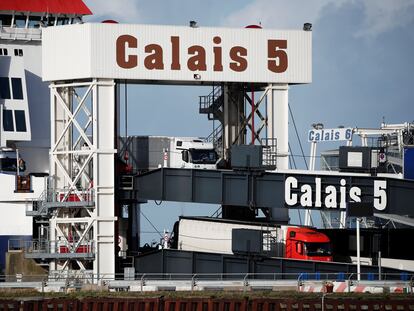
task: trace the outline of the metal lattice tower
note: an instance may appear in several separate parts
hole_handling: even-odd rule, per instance
[[[50,158],[52,179],[48,191],[53,197],[48,196],[48,200],[56,203],[47,203],[54,207],[50,220],[50,253],[55,254],[50,267],[50,272],[64,270],[71,271],[92,272],[99,275],[115,274],[115,213],[114,209],[115,177],[114,157],[115,131],[114,123],[115,117],[115,84],[113,80],[94,80],[87,82],[80,82],[64,84],[54,83],[50,86],[51,92],[51,128],[52,144]]]

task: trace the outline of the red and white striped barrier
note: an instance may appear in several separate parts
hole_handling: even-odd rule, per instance
[[[399,284],[395,281],[395,286],[375,285],[370,285],[362,283],[353,282],[349,285],[349,281],[345,281],[341,282],[332,282],[333,287],[332,292],[339,293],[349,292],[362,293],[384,293],[384,288],[389,289],[389,293],[397,293],[412,292],[411,286],[404,284]],[[302,283],[303,285],[299,286],[299,292],[329,292],[329,289],[327,290],[326,282],[320,281],[306,281]]]

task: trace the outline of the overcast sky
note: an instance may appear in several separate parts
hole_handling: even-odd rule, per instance
[[[180,0],[168,1],[156,0],[148,1],[126,0],[107,1],[101,0],[84,0],[94,13],[87,21],[99,22],[105,19],[114,19],[122,23],[188,25],[189,20],[196,20],[200,26],[240,27],[260,23],[266,29],[301,29],[304,22],[313,23],[313,82],[308,85],[291,86],[289,96],[289,101],[294,113],[300,136],[305,145],[305,153],[309,155],[309,146],[306,139],[306,134],[312,123],[321,122],[327,127],[347,126],[378,127],[384,118],[387,123],[398,123],[414,120],[414,104],[413,100],[414,76],[414,0],[371,0],[367,1],[347,0],[284,0],[207,0]],[[143,134],[177,136],[208,136],[212,126],[205,116],[198,115],[198,95],[206,95],[209,90],[192,87],[161,87],[135,86],[129,90],[129,134]],[[159,217],[164,208],[148,204],[142,209],[157,225],[159,229],[170,228],[177,213],[189,214],[196,210],[189,204],[176,204],[170,208],[171,217]],[[294,153],[298,153],[297,143],[293,139]],[[143,223],[145,230],[152,231]],[[207,211],[200,208],[202,214]]]

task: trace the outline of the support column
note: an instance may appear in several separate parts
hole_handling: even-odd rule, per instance
[[[277,154],[276,165],[276,169],[288,169],[289,158],[288,137],[288,110],[289,112],[288,103],[288,84],[279,84],[277,85],[269,85],[270,89],[267,93],[267,121],[267,136],[269,140],[276,139]],[[289,222],[289,213],[287,208],[282,206],[279,208],[271,208],[271,216],[272,220],[280,222]]]
[[[67,249],[64,256],[56,256],[51,265],[51,269],[62,270],[77,273],[81,272],[99,274],[98,278],[103,277],[109,278],[114,277],[115,269],[115,243],[117,238],[115,234],[115,140],[116,134],[114,124],[116,113],[115,84],[114,80],[99,80],[95,79],[91,81],[51,84],[51,134],[52,141],[50,154],[51,158],[51,175],[52,181],[49,186],[48,195],[45,199],[49,204],[57,203],[56,208],[50,220],[50,240],[53,253],[58,243]],[[75,256],[79,248],[89,255],[82,258]],[[86,204],[71,205],[82,202]]]
[[[289,110],[288,105],[288,84],[275,84],[270,86],[270,89],[267,94],[267,114],[268,116],[267,135],[269,139],[276,139],[277,147],[277,161],[276,165],[277,169],[288,169],[289,158],[288,135],[288,114]]]
[[[96,219],[94,234],[94,239],[96,243],[96,255],[94,263],[94,273],[101,274],[115,274],[115,216],[115,159],[114,155],[115,131],[114,125],[116,104],[115,101],[115,84],[113,80],[98,80],[93,95],[93,133],[93,144],[97,150],[93,156],[93,168],[95,196],[96,207],[94,212]]]
[[[224,84],[223,120],[223,125],[224,133],[223,137],[224,155],[224,159],[228,160],[230,157],[229,153],[232,145],[237,144],[235,145],[245,144],[245,133],[240,133],[241,128],[242,124],[241,120],[241,116],[244,116],[244,103],[243,90],[239,84]]]

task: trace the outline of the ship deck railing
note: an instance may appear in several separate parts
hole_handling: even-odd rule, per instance
[[[24,28],[10,27],[0,26],[0,39],[4,40],[19,41],[41,41],[42,35],[42,33],[41,28]]]

